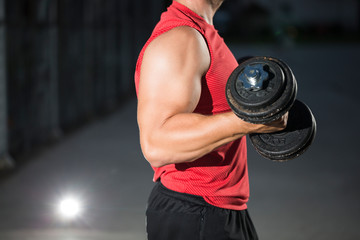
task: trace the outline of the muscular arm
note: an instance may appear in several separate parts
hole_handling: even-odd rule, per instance
[[[193,112],[199,100],[201,92],[201,79],[208,69],[210,64],[210,57],[206,43],[202,36],[194,29],[187,27],[178,27],[156,38],[148,47],[145,52],[142,64],[138,94],[138,122],[140,133],[140,141],[143,153],[152,166],[158,167],[173,163],[190,162],[195,160],[222,145],[239,138],[251,132],[259,131],[261,126],[247,123],[242,121],[231,112],[210,116],[200,115]]]

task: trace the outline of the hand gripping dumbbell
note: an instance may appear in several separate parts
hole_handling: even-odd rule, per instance
[[[297,157],[306,151],[313,141],[316,133],[316,121],[309,107],[302,102],[296,99],[297,91],[297,83],[290,67],[282,61],[278,59],[270,57],[252,57],[240,63],[238,67],[233,71],[227,82],[226,89],[226,97],[229,105],[234,113],[240,118],[245,121],[256,124],[265,124],[278,119],[289,111],[288,124],[284,130],[273,133],[249,134],[250,141],[258,153],[264,157],[276,161],[286,161]]]

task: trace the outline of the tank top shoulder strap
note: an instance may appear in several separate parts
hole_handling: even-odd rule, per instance
[[[190,20],[186,19],[170,18],[166,18],[158,24],[155,28],[151,36],[148,41],[149,43],[157,37],[164,33],[169,31],[177,27],[186,26],[196,29],[197,31],[205,37],[205,33],[203,29],[195,22],[189,19]]]

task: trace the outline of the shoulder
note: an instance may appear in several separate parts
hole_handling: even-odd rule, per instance
[[[176,42],[180,43],[181,42],[187,44],[185,45],[200,43],[205,41],[204,38],[200,32],[196,29],[192,27],[185,25],[181,26],[175,27],[171,29],[160,35],[152,41],[152,45],[154,43],[163,43]]]
[[[144,54],[144,60],[154,62],[152,61],[160,62],[165,65],[172,64],[172,65],[177,63],[182,64],[191,63],[203,67],[207,70],[206,66],[210,65],[210,56],[208,47],[206,42],[203,36],[199,31],[194,28],[187,26],[180,26],[172,29],[162,34],[154,39],[147,47]]]

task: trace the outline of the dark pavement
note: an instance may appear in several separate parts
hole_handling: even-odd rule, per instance
[[[360,187],[359,126],[360,80],[358,72],[360,45],[356,44],[344,45],[318,45],[280,48],[272,46],[231,46],[235,56],[256,55],[269,55],[283,59],[292,69],[297,79],[299,89],[298,98],[310,106],[316,118],[318,129],[315,141],[308,151],[297,159],[284,163],[275,163],[260,157],[248,142],[251,191],[249,210],[259,234],[261,240],[306,240],[310,239],[323,240],[353,240],[360,239]],[[152,186],[152,171],[140,152],[136,119],[136,99],[132,99],[114,114],[92,123],[65,137],[58,143],[40,152],[33,157],[14,174],[0,182],[0,240],[78,240],[82,239],[95,240],[136,240],[145,239],[145,219],[144,214],[147,198]],[[67,222],[59,219],[55,212],[55,205],[59,197],[68,193],[79,195],[85,203],[84,213],[77,221]]]

